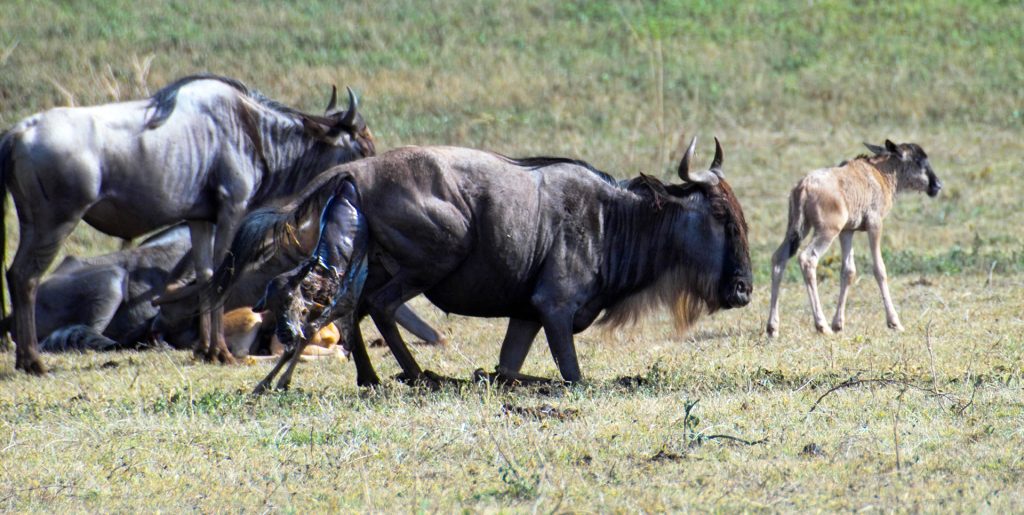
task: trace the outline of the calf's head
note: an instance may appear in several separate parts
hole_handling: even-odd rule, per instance
[[[877,155],[891,158],[890,162],[895,163],[895,171],[897,178],[897,189],[906,190],[926,192],[931,198],[938,195],[943,185],[932,169],[927,155],[921,147],[914,143],[903,143],[898,145],[887,139],[882,147],[866,143],[867,148]]]

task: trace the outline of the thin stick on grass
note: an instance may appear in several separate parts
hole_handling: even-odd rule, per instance
[[[813,413],[822,400],[832,393],[839,390],[851,387],[869,384],[878,384],[883,386],[898,385],[924,392],[934,396],[941,397],[957,404],[962,404],[959,398],[950,393],[942,392],[932,388],[925,387],[903,380],[878,378],[876,379],[861,379],[857,377],[853,377],[831,388],[820,396],[811,407],[807,413]]]

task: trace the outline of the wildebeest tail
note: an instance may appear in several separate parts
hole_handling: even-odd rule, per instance
[[[220,305],[226,300],[228,291],[243,271],[261,265],[271,258],[279,248],[297,245],[298,228],[313,216],[317,221],[323,209],[345,181],[351,180],[351,175],[345,169],[320,175],[286,205],[278,207],[257,209],[246,216],[235,233],[228,255],[218,267],[210,283],[210,290],[204,294],[213,301],[213,305]]]
[[[111,350],[116,347],[117,343],[111,339],[103,335],[91,326],[83,325],[74,325],[61,328],[52,333],[40,343],[39,349],[44,352],[82,352],[90,350],[97,351]]]
[[[804,205],[804,192],[802,188],[797,188],[791,195],[789,204],[787,228],[785,241],[788,245],[787,249],[788,257],[795,255],[799,248],[800,243],[807,231],[805,224],[803,205]]]

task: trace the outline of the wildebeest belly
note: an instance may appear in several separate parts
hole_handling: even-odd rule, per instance
[[[526,319],[534,319],[538,315],[531,303],[531,297],[535,289],[535,277],[531,270],[519,271],[504,267],[473,255],[435,286],[424,292],[430,301],[446,312],[469,316],[486,317],[512,317]]]
[[[122,202],[112,199],[103,199],[91,206],[83,218],[89,225],[106,234],[126,239],[132,239],[162,227],[168,226],[184,219],[212,219],[213,215],[212,210],[206,209],[201,206],[197,208],[182,207],[179,212],[170,212],[166,209],[162,210],[152,208],[161,205],[159,202],[134,204],[127,202]]]

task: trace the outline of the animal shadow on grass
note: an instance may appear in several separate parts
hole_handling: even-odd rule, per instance
[[[633,391],[643,389],[647,389],[656,388],[666,383],[667,377],[667,373],[662,369],[660,359],[648,368],[646,372],[642,374],[620,376],[612,380],[610,386],[616,388],[620,388]]]

